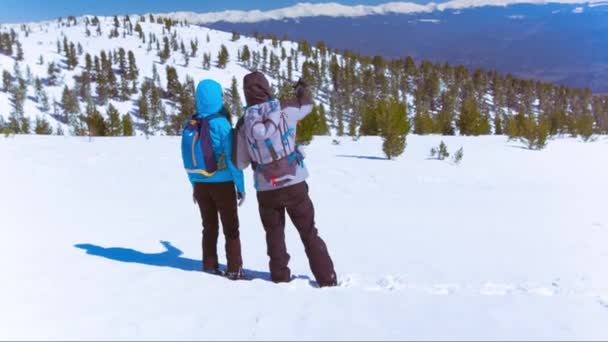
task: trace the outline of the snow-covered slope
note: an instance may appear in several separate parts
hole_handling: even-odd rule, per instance
[[[152,78],[155,64],[160,78],[160,86],[165,90],[167,86],[166,65],[175,67],[181,82],[185,82],[188,76],[197,82],[206,78],[216,79],[224,88],[229,88],[233,77],[237,79],[239,90],[243,77],[249,72],[237,59],[240,50],[246,45],[253,52],[262,52],[265,46],[269,54],[280,55],[282,47],[288,51],[297,48],[297,43],[289,42],[282,42],[281,46],[273,47],[269,39],[259,43],[255,38],[243,37],[236,41],[231,41],[232,34],[194,25],[189,26],[175,25],[172,29],[178,43],[183,42],[189,55],[191,51],[190,41],[198,41],[198,51],[195,57],[190,57],[187,65],[182,51],[173,51],[170,59],[161,65],[155,42],[150,45],[150,37],[155,36],[160,42],[161,49],[165,32],[163,24],[149,21],[138,22],[139,16],[133,16],[132,20],[133,26],[139,23],[146,37],[146,44],[139,38],[137,33],[123,35],[124,27],[119,28],[119,37],[110,38],[110,32],[114,27],[113,17],[99,17],[101,34],[97,34],[95,25],[85,25],[85,17],[79,17],[76,25],[66,26],[66,19],[61,23],[53,21],[26,24],[30,31],[27,35],[22,31],[22,24],[2,25],[0,29],[5,33],[12,29],[18,34],[18,39],[23,45],[24,60],[18,63],[22,77],[25,78],[29,70],[33,78],[39,77],[43,82],[47,77],[48,64],[54,62],[61,70],[57,86],[50,86],[43,84],[51,105],[50,112],[44,112],[34,98],[34,88],[32,84],[28,85],[28,97],[25,102],[24,116],[32,120],[39,116],[48,120],[53,128],[61,127],[64,132],[69,132],[69,127],[55,118],[63,113],[60,104],[54,117],[53,102],[61,103],[64,84],[73,89],[75,82],[74,77],[83,74],[86,53],[93,57],[99,56],[102,51],[116,53],[119,47],[134,53],[139,71],[138,84],[141,85],[144,80]],[[82,46],[83,53],[78,55],[79,65],[73,70],[67,70],[66,65],[66,58],[62,48],[64,37],[70,42]],[[141,119],[136,116],[139,92],[132,95],[128,101],[121,102],[115,99],[110,101],[121,113],[130,113],[135,123],[141,123]],[[0,116],[7,122],[13,109],[9,93],[0,88]],[[12,56],[0,54],[0,73],[4,70],[9,71],[14,77],[16,59]],[[222,45],[226,47],[230,57],[225,69],[216,66],[217,56]],[[164,100],[168,116],[179,110],[173,102]],[[210,54],[212,61],[210,70],[206,70],[202,67],[205,54]],[[300,74],[300,67],[294,67],[293,76],[295,80]],[[98,110],[104,115],[108,106],[98,104]],[[87,103],[80,101],[80,108],[84,112]],[[286,62],[282,60],[281,71],[286,69]],[[276,80],[269,75],[270,81],[276,84]],[[300,66],[304,62],[304,58],[300,58]],[[91,32],[91,36],[86,35],[87,29]],[[244,98],[241,91],[241,96],[244,104]],[[43,65],[38,62],[42,59]]]
[[[298,18],[322,16],[333,17],[358,17],[370,15],[398,14],[421,13],[491,6],[506,6],[518,4],[536,4],[540,5],[549,3],[570,4],[598,4],[605,3],[605,0],[454,0],[449,2],[438,3],[431,2],[425,5],[409,2],[392,2],[376,5],[345,5],[333,2],[327,3],[299,3],[293,6],[267,11],[254,10],[250,11],[244,11],[232,10],[206,13],[180,12],[168,13],[164,15],[181,20],[188,20],[189,22],[202,24],[219,22],[221,21],[235,23],[251,23],[272,20],[294,19]]]
[[[396,161],[381,160],[380,139],[364,137],[357,142],[345,138],[340,145],[333,145],[330,138],[316,138],[307,149],[311,191],[316,207],[318,225],[334,259],[341,284],[337,289],[317,289],[310,281],[311,273],[295,230],[290,224],[287,234],[292,270],[299,277],[290,284],[276,285],[268,282],[266,246],[248,170],[248,200],[240,212],[245,267],[256,280],[233,282],[194,271],[200,267],[200,217],[191,200],[189,185],[179,160],[179,139],[171,137],[95,138],[20,136],[0,140],[0,214],[2,223],[0,339],[356,339],[608,339],[608,276],[606,272],[608,228],[606,205],[608,142],[605,137],[591,144],[569,139],[556,139],[544,151],[528,151],[500,136],[475,138],[426,136],[410,136],[405,154]],[[464,162],[459,166],[427,159],[430,148],[445,139],[451,152],[464,146]]]

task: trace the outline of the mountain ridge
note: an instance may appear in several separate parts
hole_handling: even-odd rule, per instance
[[[512,5],[523,4],[543,5],[548,4],[564,4],[598,6],[608,5],[607,0],[472,0],[454,0],[442,3],[431,2],[424,5],[410,2],[392,2],[376,5],[345,5],[334,2],[322,3],[301,3],[291,6],[267,11],[255,10],[248,11],[232,10],[213,12],[172,12],[160,14],[179,20],[185,20],[195,24],[208,24],[220,22],[239,23],[252,23],[273,20],[295,19],[324,16],[329,17],[359,17],[371,15],[404,14],[442,12],[448,10],[459,10],[483,7],[503,7]]]

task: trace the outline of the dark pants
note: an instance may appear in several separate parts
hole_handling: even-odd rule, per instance
[[[261,219],[266,232],[267,252],[270,259],[269,266],[273,282],[287,282],[291,280],[291,272],[288,265],[290,258],[286,248],[285,239],[285,213],[286,211],[298,231],[306,252],[311,269],[319,285],[324,286],[334,285],[337,281],[333,263],[327,249],[326,245],[319,235],[314,223],[314,209],[313,204],[308,194],[308,185],[304,182],[292,186],[270,191],[258,192],[257,194]]]
[[[201,213],[203,228],[202,246],[203,254],[203,270],[213,270],[218,268],[217,244],[219,232],[219,227],[218,212],[220,216],[226,243],[225,246],[228,272],[238,272],[242,267],[241,247],[239,233],[239,224],[237,208],[237,201],[235,187],[233,182],[226,182],[224,183],[195,183],[194,188],[194,196],[196,199]]]

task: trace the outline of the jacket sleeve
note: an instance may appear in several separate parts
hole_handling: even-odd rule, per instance
[[[238,169],[243,170],[247,168],[251,164],[251,160],[248,149],[246,139],[243,135],[244,134],[241,128],[243,125],[243,117],[238,122],[233,132],[232,153],[232,162]]]
[[[312,112],[313,107],[313,103],[310,94],[309,90],[305,87],[298,87],[296,90],[296,94],[295,98],[285,101],[281,102],[281,108],[287,113],[290,122],[294,124],[303,119],[310,113]]]
[[[228,122],[226,122],[226,125],[222,125],[222,129],[223,143],[224,154],[227,166],[231,173],[238,192],[245,192],[244,183],[244,176],[242,171],[235,166],[232,160],[232,148],[233,132],[232,128]]]

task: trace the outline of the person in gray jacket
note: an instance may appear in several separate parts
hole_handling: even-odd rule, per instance
[[[285,242],[285,213],[287,212],[299,233],[307,255],[311,269],[320,287],[337,286],[337,279],[333,263],[325,243],[318,234],[314,219],[314,207],[309,195],[309,190],[307,182],[308,172],[304,164],[304,158],[295,143],[297,123],[312,111],[312,104],[306,84],[301,81],[295,86],[296,98],[285,102],[280,102],[272,98],[269,83],[262,73],[254,72],[244,77],[244,89],[247,105],[245,113],[236,125],[233,146],[234,164],[242,171],[251,165],[254,172],[254,183],[256,188],[260,215],[266,234],[267,250],[272,281],[279,283],[291,281],[291,272],[288,265],[290,259]]]

